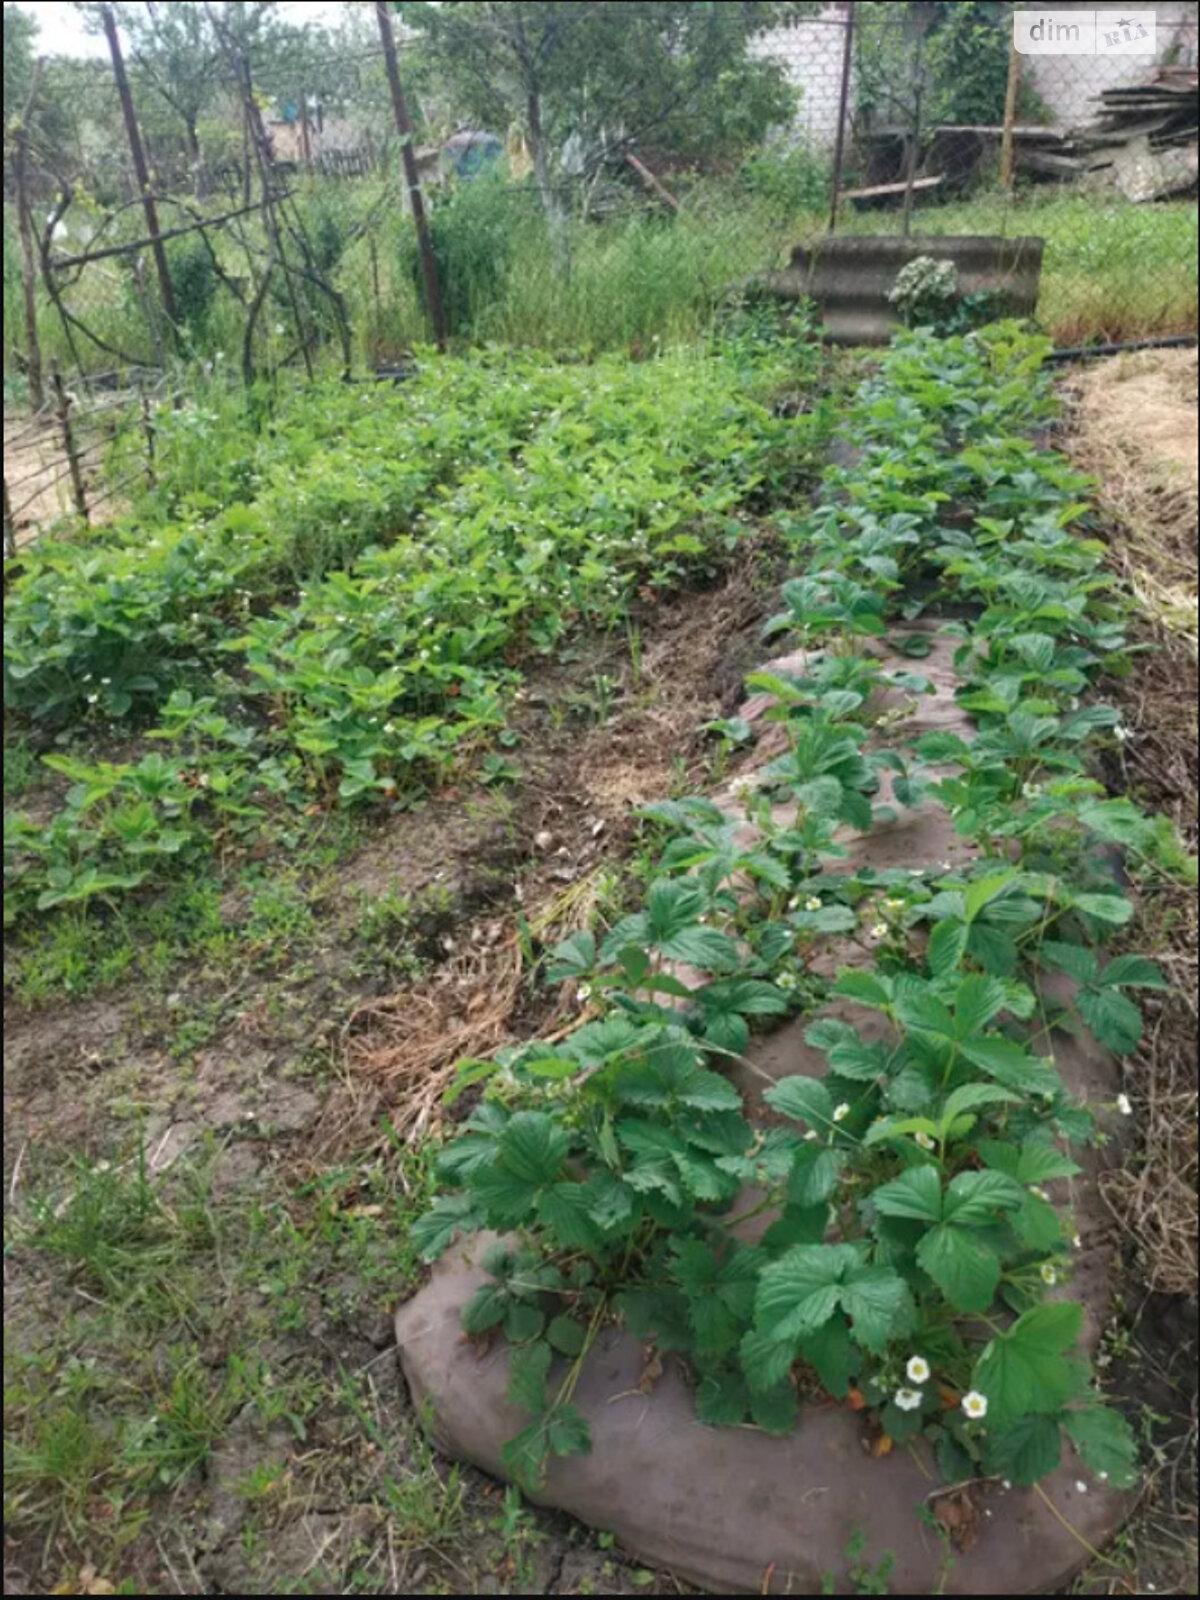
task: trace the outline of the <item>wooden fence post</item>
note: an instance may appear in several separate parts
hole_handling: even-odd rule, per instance
[[[81,467],[70,416],[70,400],[64,385],[57,363],[51,362],[51,382],[55,397],[57,415],[68,465],[73,497],[77,512],[84,522],[88,522],[88,509]]]
[[[1010,193],[1013,189],[1015,168],[1014,155],[1014,129],[1019,90],[1021,57],[1016,48],[1015,35],[1010,45],[1010,52],[1001,148],[1000,181],[1002,188]]]
[[[177,317],[172,285],[164,247],[161,239],[156,207],[150,177],[119,41],[114,13],[110,4],[103,4],[99,9],[107,40],[136,178],[139,188],[159,284],[163,311],[170,327],[172,340],[178,340]]]
[[[843,47],[839,93],[839,106],[830,187],[830,208],[827,232],[833,235],[837,223],[844,156],[853,45],[854,13],[852,0],[845,0],[843,7]]]
[[[28,151],[29,123],[37,97],[42,65],[40,57],[35,64],[29,90],[15,135],[13,153],[13,173],[17,204],[25,333],[28,366],[27,375],[30,405],[33,411],[39,411],[44,403],[43,366],[37,320],[36,293],[36,261],[31,207],[28,192]]]
[[[447,334],[436,267],[413,145],[413,136],[399,76],[393,29],[387,0],[376,0],[376,14],[397,130],[400,138],[402,160],[417,237],[428,308],[438,350],[444,352],[446,348]]]
[[[156,486],[156,432],[148,396],[143,390],[140,400],[142,430],[146,445],[146,475],[148,487],[152,489]]]
[[[3,489],[3,552],[5,561],[15,557],[17,552],[15,526],[7,481],[5,478]]]

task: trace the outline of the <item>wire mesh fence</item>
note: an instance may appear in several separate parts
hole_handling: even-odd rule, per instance
[[[755,47],[783,63],[800,100],[797,117],[785,143],[795,165],[805,160],[830,164],[830,214],[837,232],[918,235],[1039,235],[1045,240],[1038,314],[1060,343],[1190,332],[1197,327],[1197,10],[1194,4],[1159,6],[1152,52],[1025,54],[1015,49],[1010,7],[862,3],[837,6],[761,36]],[[1074,30],[1094,13],[1071,5],[1054,8],[1065,29]]]
[[[1152,55],[1024,55],[1014,50],[1010,8],[996,3],[861,2],[823,6],[750,36],[749,56],[776,64],[795,102],[785,122],[733,158],[702,116],[703,94],[683,109],[687,138],[671,142],[649,117],[552,136],[540,176],[519,126],[453,133],[436,109],[428,111],[415,155],[431,216],[431,244],[450,336],[567,348],[642,347],[698,331],[731,288],[786,262],[793,249],[828,235],[1042,237],[1044,244],[1037,315],[1061,345],[1193,332],[1197,325],[1197,7],[1160,5]],[[354,115],[334,114],[315,96],[274,102],[263,118],[260,173],[234,97],[213,161],[201,168],[159,135],[147,144],[176,306],[176,351],[257,371],[311,365],[316,346],[353,343],[353,361],[388,368],[431,331],[379,45],[367,38],[329,68],[345,84]],[[46,335],[65,367],[163,366],[172,342],[142,215],[145,202],[127,153],[116,144],[93,153],[69,186],[33,128],[29,149],[33,192],[49,216],[35,219],[41,278],[59,295]],[[5,270],[6,330],[22,328],[16,275]],[[271,88],[269,63],[248,55],[244,64],[254,97]],[[402,70],[420,65],[416,45],[401,40]],[[283,216],[272,247],[270,213]]]

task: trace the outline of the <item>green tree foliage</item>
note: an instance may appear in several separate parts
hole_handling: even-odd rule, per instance
[[[121,5],[118,9],[119,20],[130,45],[131,63],[146,94],[138,96],[144,110],[148,98],[156,98],[182,127],[190,163],[197,170],[201,161],[200,118],[219,90],[227,68],[207,7],[168,0],[152,6]]]
[[[459,0],[446,4],[405,3],[399,7],[405,21],[420,33],[426,73],[448,87],[452,103],[470,121],[503,130],[516,123],[527,138],[543,203],[552,221],[563,209],[558,193],[563,142],[575,134],[587,152],[610,140],[647,139],[688,152],[702,147],[709,156],[744,154],[772,125],[789,120],[795,99],[779,63],[754,59],[747,49],[751,36],[799,9],[769,4],[583,3],[573,0],[534,4]]]
[[[866,118],[910,128],[915,125],[999,123],[1003,120],[1009,61],[1009,8],[992,0],[918,0],[889,0],[859,9],[856,36],[857,110]],[[1024,117],[1036,117],[1043,108],[1033,88],[1023,85],[1018,109]]]
[[[4,4],[4,118],[6,127],[12,117],[20,113],[29,89],[32,78],[34,56],[33,43],[36,32],[36,25],[31,17],[15,5]]]

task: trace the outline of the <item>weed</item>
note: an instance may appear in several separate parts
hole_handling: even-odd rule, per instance
[[[31,786],[36,770],[36,761],[31,749],[24,743],[19,741],[11,744],[6,743],[4,750],[4,794],[6,799],[19,797]]]
[[[896,1563],[896,1556],[887,1551],[873,1567],[863,1560],[867,1543],[866,1536],[860,1528],[852,1533],[845,1547],[844,1553],[848,1566],[848,1577],[856,1594],[886,1594],[890,1592],[890,1582]],[[838,1593],[836,1574],[826,1571],[822,1576],[822,1594],[831,1595]]]

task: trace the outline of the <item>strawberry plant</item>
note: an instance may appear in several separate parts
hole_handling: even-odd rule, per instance
[[[862,388],[845,426],[864,445],[858,465],[828,471],[826,503],[789,531],[810,572],[784,586],[786,608],[768,627],[806,645],[802,672],[753,675],[788,734],[788,750],[741,790],[754,838],[706,799],[661,802],[646,814],[671,830],[643,908],[598,936],[580,932],[553,952],[548,978],[577,981],[595,1015],[551,1047],[535,1043],[463,1065],[452,1096],[482,1082],[485,1095],[438,1159],[444,1191],[416,1231],[425,1256],[438,1256],[463,1228],[503,1234],[483,1259],[490,1277],[462,1312],[471,1336],[504,1335],[512,1346],[509,1398],[532,1415],[505,1453],[513,1477],[537,1485],[548,1458],[588,1448],[587,1422],[571,1401],[581,1364],[600,1328],[613,1320],[692,1365],[701,1421],[787,1431],[809,1394],[853,1395],[897,1441],[924,1433],[951,1482],[981,1471],[1032,1484],[1059,1464],[1065,1438],[1099,1476],[1121,1486],[1136,1479],[1136,1447],[1124,1418],[1106,1405],[1077,1349],[1083,1308],[1047,1294],[1070,1276],[1075,1227],[1043,1187],[1081,1172],[1072,1150],[1097,1138],[1095,1110],[1069,1094],[1053,1060],[1054,1027],[1084,1028],[1117,1053],[1135,1047],[1142,1023],[1132,991],[1164,983],[1156,965],[1134,954],[1103,960],[1101,946],[1133,916],[1104,847],[1119,842],[1136,872],[1196,877],[1169,826],[1103,794],[1088,774],[1089,751],[1119,730],[1110,709],[1080,702],[1097,673],[1126,664],[1122,605],[1102,569],[1103,547],[1074,530],[1087,511],[1077,474],[1020,436],[1050,415],[1041,343],[1004,324],[960,339],[906,334]],[[883,674],[868,641],[939,602],[955,606],[960,700],[975,734],[928,733],[909,750],[885,744],[879,689],[927,690],[920,672]],[[899,805],[939,804],[980,854],[970,869],[838,870],[847,828],[869,835],[882,770]],[[745,1050],[757,1018],[815,1011],[805,1038],[828,1062],[824,1076],[787,1076],[765,1092],[772,1123],[753,1121],[721,1065]],[[873,959],[840,972],[830,992],[878,1019],[870,1031],[818,1009],[830,991],[806,966],[813,944],[851,932]],[[1072,979],[1071,998],[1054,1002],[1041,985],[1047,972]]]
[[[151,731],[150,736],[188,752],[190,843],[174,860],[238,833],[239,817],[289,806],[365,805],[414,797],[495,740],[524,663],[555,650],[572,627],[621,620],[639,588],[655,594],[717,570],[747,532],[739,508],[780,494],[806,466],[829,421],[822,412],[790,424],[745,392],[747,350],[717,342],[639,365],[608,358],[580,367],[490,353],[433,363],[401,391],[318,385],[270,413],[256,436],[218,395],[164,423],[160,484],[125,520],[83,544],[37,543],[6,598],[6,703],[16,719],[54,729],[102,731],[125,718]],[[127,862],[119,829],[101,827],[93,800],[85,819],[72,802],[49,828],[14,820],[6,859],[9,915],[34,909],[45,892],[114,896],[160,879],[174,863],[131,835]],[[811,376],[815,345],[801,342],[758,352],[756,380]],[[130,762],[120,783],[139,782]]]

